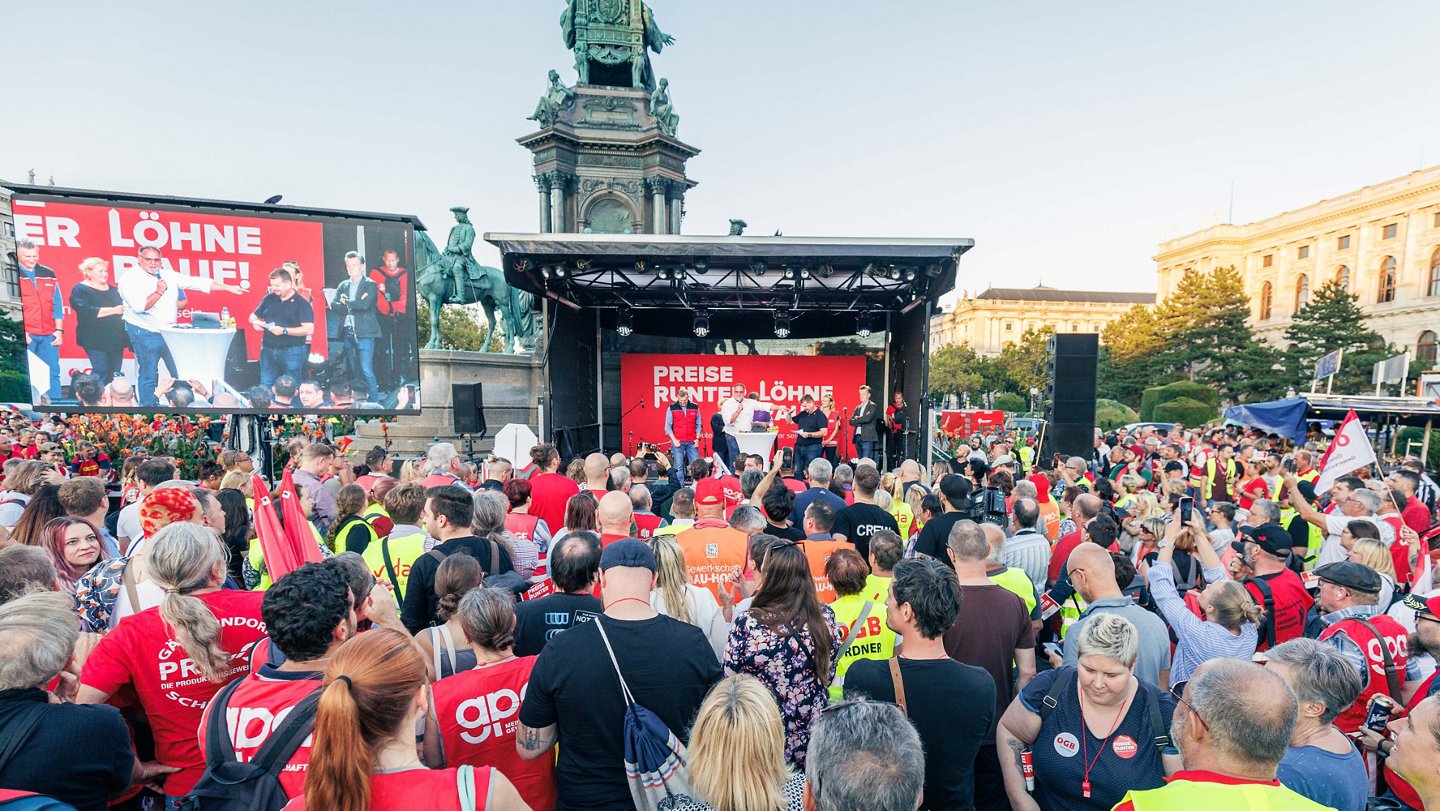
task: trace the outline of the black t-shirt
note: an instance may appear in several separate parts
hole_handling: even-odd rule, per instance
[[[962,512],[945,512],[925,524],[914,544],[914,551],[931,556],[946,566],[953,568],[947,552],[949,533],[956,523],[970,516]]]
[[[436,622],[439,598],[434,589],[435,576],[440,561],[427,552],[416,559],[411,568],[401,609],[401,619],[408,630],[413,634]],[[451,539],[433,548],[445,556],[465,550],[479,562],[487,575],[494,575],[514,570],[514,565],[509,553],[492,541],[472,536],[466,536]],[[492,566],[492,544],[499,548],[495,550],[499,566]]]
[[[808,432],[821,431],[828,427],[828,419],[824,413],[818,409],[811,413],[807,413],[802,410],[794,416],[792,420],[796,425],[797,431]],[[819,446],[822,442],[824,436],[801,436],[797,434],[795,446]]]
[[[915,726],[923,744],[925,759],[924,801],[921,808],[965,811],[973,807],[975,757],[991,725],[995,709],[995,683],[984,670],[948,659],[934,660],[912,660],[899,658],[909,718]],[[859,659],[851,665],[845,676],[844,692],[846,697],[863,694],[879,701],[895,702],[895,693],[888,660]]]
[[[899,533],[898,523],[890,513],[874,504],[857,501],[838,512],[832,529],[832,533],[845,535],[848,541],[854,544],[860,555],[868,560],[868,549],[871,536],[883,530]]]
[[[118,710],[108,705],[47,704],[47,693],[38,689],[0,690],[0,740],[8,740],[26,707],[44,706],[40,720],[14,755],[0,770],[0,788],[37,792],[70,804],[83,811],[105,811],[107,797],[120,791],[128,785],[134,760],[129,731]]]
[[[270,324],[292,329],[307,323],[314,323],[313,307],[298,294],[294,294],[288,299],[282,299],[272,293],[267,293],[253,312],[255,316]],[[261,347],[279,349],[289,348],[304,344],[304,336],[271,334],[267,329],[263,335]]]
[[[76,316],[77,327],[75,336],[77,345],[102,350],[122,350],[129,344],[122,317],[118,314],[101,318],[96,315],[101,308],[121,306],[123,302],[118,289],[112,285],[102,292],[82,282],[71,290],[70,305]]]
[[[540,599],[520,602],[515,605],[516,620],[514,653],[518,656],[538,655],[550,639],[574,625],[591,620],[603,612],[602,602],[590,594],[572,594],[560,592],[548,595]]]
[[[625,621],[602,617],[553,638],[538,656],[518,719],[525,726],[538,729],[557,724],[559,751],[555,774],[558,793],[557,811],[629,811],[634,808],[624,768],[624,719],[626,707],[616,673],[596,625],[602,623],[627,684],[637,704],[651,711],[680,739],[686,742],[698,708],[711,687],[722,678],[722,669],[703,633],[696,627],[662,615],[647,620]]]
[[[805,534],[801,528],[793,525],[782,527],[778,527],[767,522],[765,533],[785,540],[798,541],[803,541],[805,538]]]

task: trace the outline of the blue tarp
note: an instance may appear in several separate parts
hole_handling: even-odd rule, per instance
[[[1306,398],[1296,397],[1274,401],[1233,406],[1224,410],[1224,418],[1263,430],[1267,433],[1272,433],[1299,441],[1303,440],[1306,434],[1306,415],[1309,404]]]

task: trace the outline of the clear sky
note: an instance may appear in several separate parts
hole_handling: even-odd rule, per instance
[[[1440,162],[1440,90],[1435,43],[1440,2],[1037,2],[652,0],[657,22],[678,41],[654,59],[658,75],[670,78],[682,139],[704,151],[688,165],[699,185],[687,197],[686,233],[725,233],[729,217],[746,218],[753,234],[971,237],[977,244],[961,263],[960,288],[1045,285],[1086,289],[1153,290],[1157,241],[1225,219],[1234,183],[1234,222],[1248,222]],[[8,2],[3,13],[11,103],[0,119],[0,178],[23,181],[29,168],[60,185],[258,201],[280,192],[292,204],[419,214],[443,244],[452,204],[467,204],[480,231],[534,231],[538,214],[528,152],[516,144],[552,67],[573,85],[573,60],[559,38],[560,0],[395,3],[250,0],[240,4],[180,2]],[[482,262],[499,262],[493,248],[476,244]]]

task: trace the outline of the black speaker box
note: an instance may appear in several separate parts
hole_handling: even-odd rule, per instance
[[[1041,451],[1047,455],[1059,452],[1063,457],[1076,456],[1088,457],[1092,449],[1096,406],[1098,351],[1098,335],[1091,333],[1057,334],[1048,343],[1047,370],[1049,374],[1047,389],[1047,447]]]
[[[469,434],[483,438],[488,434],[484,411],[483,384],[479,382],[452,385],[453,417],[453,426],[456,434]]]

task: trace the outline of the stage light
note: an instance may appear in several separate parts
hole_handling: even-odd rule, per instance
[[[927,266],[926,271],[927,275],[933,278],[937,278],[943,273],[943,265],[937,263],[933,263]]]
[[[671,278],[670,270],[666,267],[661,266],[656,268],[656,274],[658,279],[663,281]]]
[[[809,268],[803,267],[799,269],[799,277],[803,279],[807,279],[811,278],[811,272]]]
[[[694,263],[694,267],[697,272],[702,273],[706,272],[708,269],[708,262],[702,261],[698,261]]]
[[[775,313],[774,320],[774,335],[778,338],[788,338],[791,333],[789,312],[785,310],[779,310]]]
[[[913,282],[916,277],[916,271],[912,268],[906,268],[903,273],[904,280],[908,282]]]
[[[820,278],[830,278],[834,271],[833,265],[827,263],[823,263],[817,269],[817,273]]]
[[[554,274],[556,278],[564,278],[567,273],[567,269],[565,265],[561,264],[556,266],[555,265]]]
[[[868,263],[864,266],[863,271],[865,274],[873,277],[880,274],[881,270],[875,263]]]
[[[895,280],[899,280],[901,277],[901,272],[899,268],[895,266],[890,266],[887,274],[890,279]]]
[[[872,333],[872,320],[870,312],[860,312],[857,317],[857,324],[856,333],[860,338],[869,337]]]
[[[551,278],[552,274],[552,267],[547,265],[542,267],[542,274],[545,279]]]
[[[751,269],[754,274],[758,276],[762,276],[767,272],[768,268],[766,262],[756,262],[751,265]]]
[[[782,279],[787,280],[795,280],[797,273],[795,269],[786,267],[782,273]]]
[[[698,310],[695,315],[692,330],[695,336],[703,338],[708,336],[710,332],[710,313],[706,310]]]
[[[632,311],[628,308],[621,308],[618,313],[617,318],[616,333],[623,337],[630,336],[633,332],[634,321]]]

